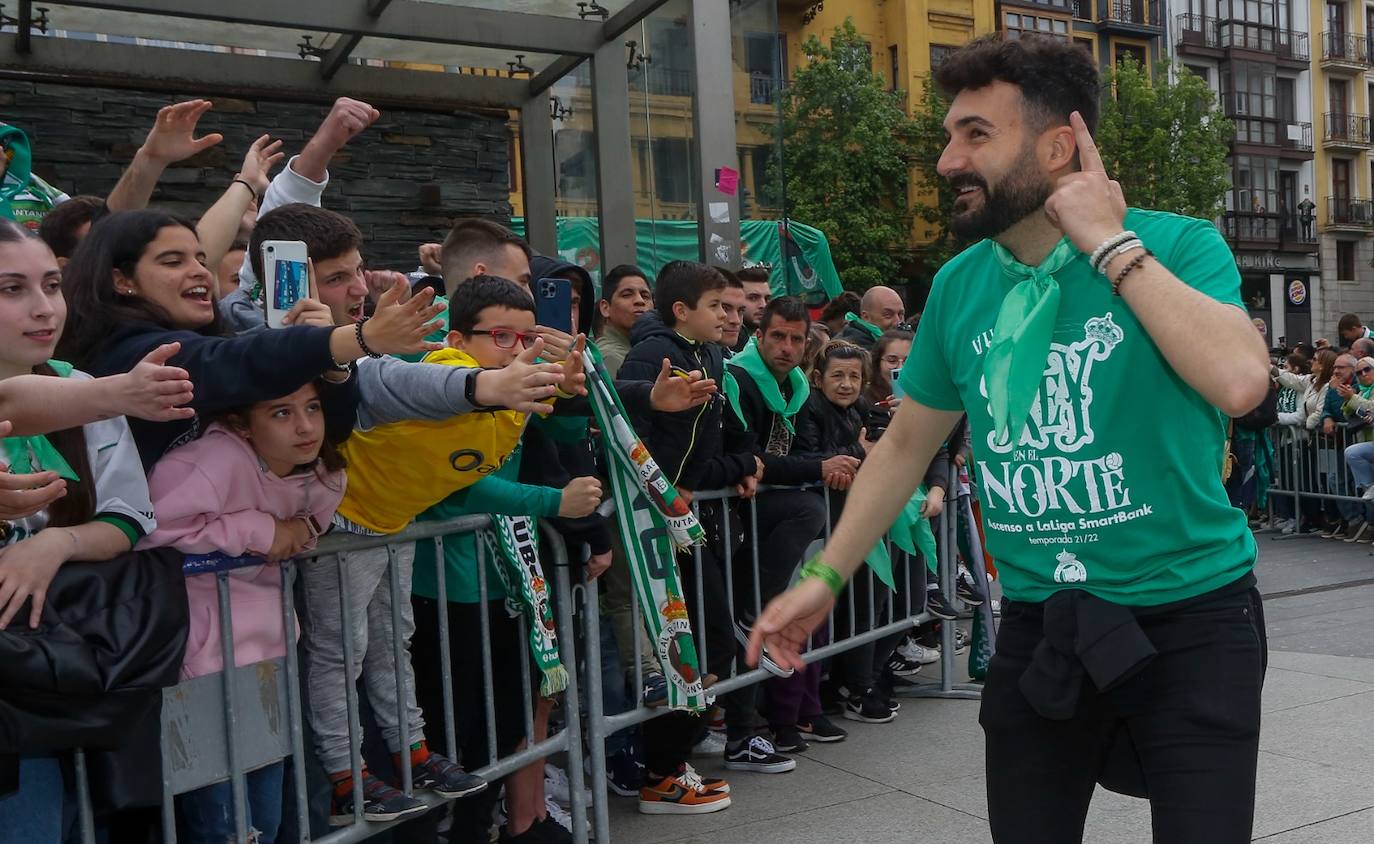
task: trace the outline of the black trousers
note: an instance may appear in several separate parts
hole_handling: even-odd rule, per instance
[[[1159,654],[1138,674],[1107,693],[1098,693],[1087,678],[1075,717],[1061,722],[1040,717],[1024,698],[1017,683],[1041,637],[1043,605],[1004,601],[995,654],[989,668],[979,717],[986,736],[987,789],[992,836],[997,844],[1062,844],[1081,841],[1090,800],[1099,778],[1118,779],[1125,758],[1151,801],[1154,841],[1163,844],[1239,844],[1251,841],[1260,719],[1260,700],[1267,653],[1261,598],[1254,588],[1207,598],[1139,621]]]

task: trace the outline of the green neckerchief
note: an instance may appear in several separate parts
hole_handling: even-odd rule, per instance
[[[933,571],[936,567],[937,555],[936,544],[929,520],[920,515],[928,494],[927,488],[923,485],[918,488],[905,505],[888,533],[891,542],[910,555],[922,554],[928,568]],[[885,540],[880,540],[865,560],[879,580],[891,589],[896,590],[890,555]]]
[[[12,220],[13,214],[10,203],[13,198],[28,186],[31,175],[31,148],[26,134],[19,128],[0,123],[0,153],[9,157],[3,179],[0,179],[0,216]]]
[[[46,471],[56,472],[61,477],[74,483],[81,480],[70,465],[44,435],[7,437],[0,442],[11,473],[24,474]],[[47,364],[61,377],[69,377],[74,367],[65,361],[50,360]]]
[[[848,323],[859,326],[870,334],[876,340],[880,338],[883,332],[878,326],[864,320],[859,316],[851,312],[847,312],[845,318]]]
[[[992,249],[1005,273],[1018,281],[1005,296],[995,323],[993,339],[984,357],[983,374],[996,435],[1001,442],[1013,442],[1021,433],[1040,387],[1053,335],[1060,297],[1059,283],[1053,276],[1080,253],[1065,236],[1054,247],[1039,266],[1032,268],[1018,262],[1009,250],[993,240]]]
[[[751,338],[743,349],[730,360],[730,366],[725,367],[724,390],[736,415],[748,431],[748,422],[743,413],[740,404],[738,383],[730,372],[730,368],[736,366],[745,371],[758,387],[768,409],[781,417],[784,424],[789,433],[795,434],[794,417],[808,399],[810,388],[799,367],[793,367],[786,376],[792,388],[791,399],[785,401],[778,381],[759,353],[755,340]]]

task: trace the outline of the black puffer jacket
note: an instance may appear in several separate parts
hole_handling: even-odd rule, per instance
[[[863,421],[857,404],[842,408],[834,404],[819,390],[814,390],[797,416],[793,455],[821,460],[836,455],[849,455],[862,460],[866,453],[859,442]]]
[[[654,383],[661,371],[663,359],[668,359],[675,372],[684,373],[699,370],[720,384],[723,377],[723,354],[720,344],[694,342],[664,324],[655,310],[642,315],[631,331],[631,349],[617,374],[616,387],[626,405],[635,428],[666,477],[675,484],[689,490],[717,489],[735,484],[756,470],[755,459],[736,420],[724,420],[730,429],[728,435],[723,423],[725,401],[720,392],[700,407],[676,413],[653,412],[648,401]]]

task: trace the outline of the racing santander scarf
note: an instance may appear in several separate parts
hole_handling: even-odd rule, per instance
[[[17,474],[24,474],[51,471],[56,473],[62,478],[74,483],[79,482],[80,478],[68,462],[44,435],[5,437],[0,442],[3,460],[8,463],[8,471]],[[50,360],[46,363],[60,377],[70,377],[74,367],[65,361]]]
[[[792,391],[791,400],[785,400],[777,380],[759,352],[755,341],[752,337],[742,351],[731,358],[725,369],[723,388],[732,409],[748,431],[749,425],[740,405],[738,382],[731,371],[731,367],[738,367],[748,374],[758,388],[769,410],[780,417],[789,433],[795,434],[794,418],[809,396],[810,388],[806,378],[799,367],[792,368],[787,375]]]
[[[607,451],[611,490],[616,504],[615,517],[645,629],[668,681],[668,706],[675,710],[703,712],[713,699],[705,690],[687,608],[676,564],[676,550],[701,543],[705,534],[686,501],[680,497],[633,430],[595,344],[588,341],[584,357],[588,396]]]
[[[0,123],[0,155],[4,155],[7,161],[3,178],[0,178],[0,217],[12,219],[15,215],[10,201],[29,185],[31,174],[31,147],[26,134],[17,127]]]
[[[870,334],[876,340],[880,338],[883,332],[879,327],[863,319],[858,315],[848,311],[845,315],[845,320],[850,324],[858,326]]]
[[[928,569],[935,572],[937,564],[937,553],[935,539],[928,519],[922,517],[921,510],[927,498],[928,490],[922,484],[904,506],[887,535],[891,542],[910,555],[922,554]],[[892,590],[897,591],[891,559],[885,540],[880,540],[865,560],[882,583]]]
[[[984,357],[983,371],[995,433],[999,442],[1011,442],[1020,436],[1041,385],[1053,335],[1060,299],[1060,287],[1054,275],[1080,253],[1065,236],[1055,246],[1039,266],[1029,267],[1017,261],[1010,251],[995,241],[991,241],[993,251],[1006,274],[1019,280],[1004,298],[995,323],[993,339]]]
[[[539,561],[537,533],[533,519],[525,516],[492,515],[492,528],[482,533],[489,552],[500,562],[495,567],[507,593],[507,610],[511,615],[524,614],[530,627],[529,636],[530,649],[541,672],[540,695],[549,697],[566,689],[569,680],[566,668],[561,664],[548,587]]]

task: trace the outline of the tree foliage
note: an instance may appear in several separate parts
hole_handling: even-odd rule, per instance
[[[1224,196],[1230,185],[1230,169],[1226,161],[1235,127],[1219,106],[1212,91],[1203,80],[1182,68],[1175,83],[1167,79],[1167,65],[1161,63],[1154,78],[1133,59],[1127,58],[1106,74],[1101,115],[1096,136],[1108,174],[1121,183],[1127,202],[1133,206],[1211,219],[1221,214]]]
[[[870,46],[860,35],[850,19],[832,33],[828,46],[813,35],[801,46],[807,60],[792,75],[777,130],[784,139],[782,160],[786,189],[786,209],[788,216],[823,230],[830,242],[833,258],[846,287],[857,290],[892,281],[899,270],[910,235],[912,215],[907,200],[913,151],[914,125],[904,110],[902,92],[891,92],[882,76],[873,72]]]
[[[955,194],[946,180],[938,175],[936,167],[946,145],[943,125],[950,106],[949,100],[928,76],[925,82],[922,99],[915,116],[914,156],[917,196],[913,209],[914,217],[924,223],[928,240],[919,247],[920,262],[925,271],[921,274],[928,280],[961,247],[948,229],[948,221],[952,218]]]

